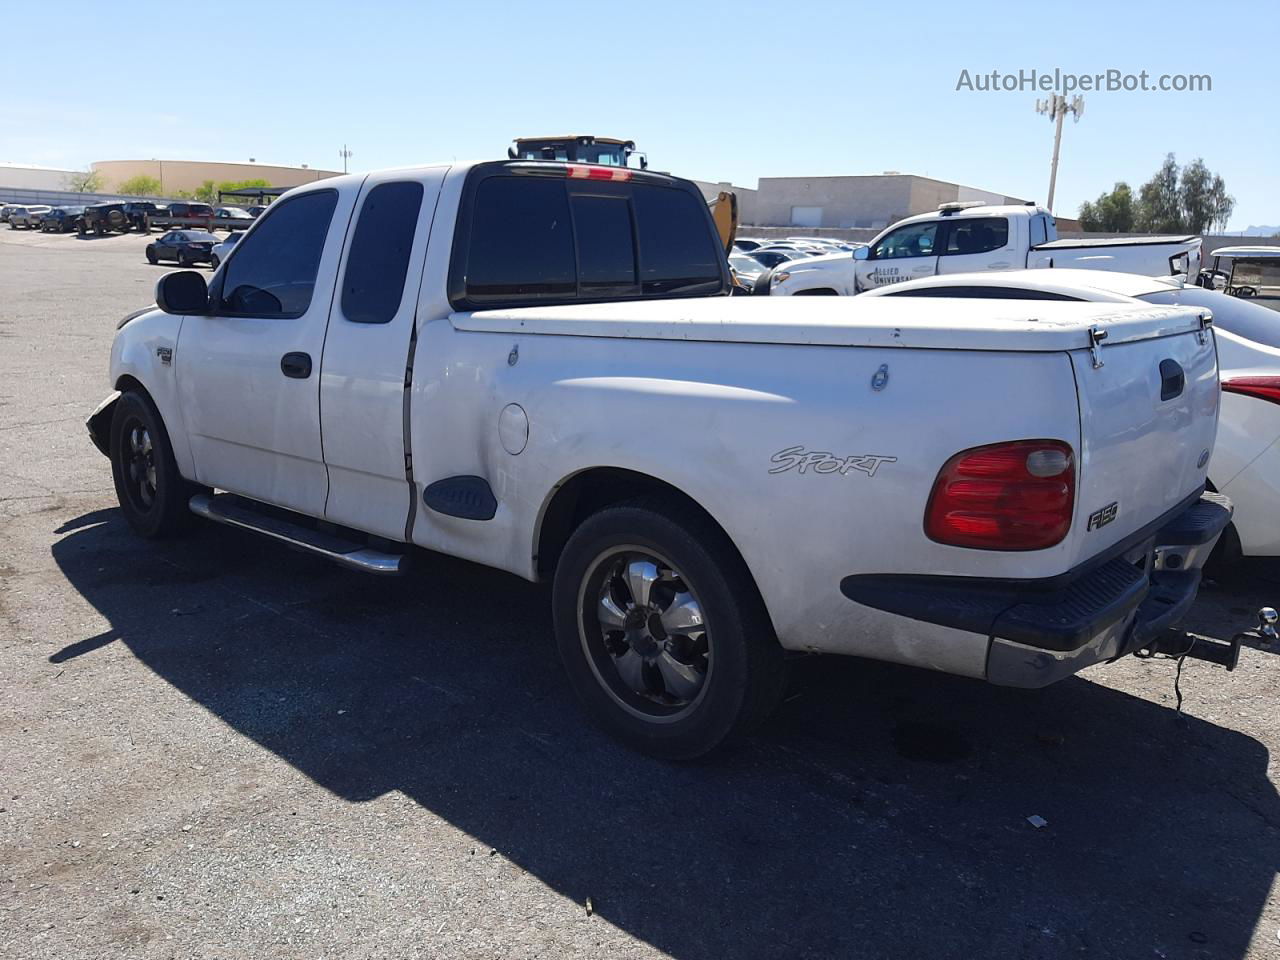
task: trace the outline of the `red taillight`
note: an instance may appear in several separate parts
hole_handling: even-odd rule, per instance
[[[1264,400],[1280,404],[1280,377],[1264,376],[1247,376],[1235,378],[1222,382],[1221,387],[1224,392],[1229,392]]]
[[[1075,464],[1071,446],[1055,440],[1024,440],[978,447],[957,454],[944,465],[935,482],[925,514],[925,534],[932,540],[953,546],[1012,551],[1044,549],[1062,541],[1070,528],[1074,506]]]
[[[626,168],[595,166],[575,164],[570,164],[567,169],[567,177],[575,179],[604,180],[615,181],[629,181],[632,177],[632,171]]]

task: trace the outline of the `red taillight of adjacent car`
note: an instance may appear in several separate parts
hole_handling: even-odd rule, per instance
[[[976,447],[953,456],[941,469],[933,488],[925,514],[925,533],[930,539],[947,545],[992,550],[1019,551],[1043,549],[1063,541],[1070,528],[1074,508],[1075,476],[1074,452],[1069,444],[1055,440],[1023,440]]]
[[[1266,376],[1244,376],[1230,379],[1222,382],[1221,387],[1224,392],[1229,392],[1264,400],[1280,404],[1280,377]]]

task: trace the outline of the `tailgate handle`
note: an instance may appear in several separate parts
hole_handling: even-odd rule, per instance
[[[1160,362],[1159,368],[1161,379],[1161,401],[1167,401],[1177,398],[1182,394],[1185,384],[1185,375],[1182,367],[1174,359],[1166,359]]]

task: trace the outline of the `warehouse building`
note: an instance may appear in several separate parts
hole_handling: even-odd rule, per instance
[[[261,179],[273,186],[292,187],[334,176],[340,176],[341,172],[316,169],[305,166],[281,166],[262,164],[150,159],[146,160],[119,160],[99,161],[91,164],[91,170],[102,174],[104,190],[110,191],[118,188],[119,184],[140,176],[151,177],[160,183],[159,196],[173,196],[179,191],[194,191],[207,181],[219,183]]]
[[[976,201],[995,204],[1021,204],[1023,199],[931,178],[891,171],[878,175],[811,177],[761,177],[750,201],[750,216],[742,216],[741,223],[763,226],[859,228],[879,229],[908,216],[935,211],[941,203],[957,201]]]

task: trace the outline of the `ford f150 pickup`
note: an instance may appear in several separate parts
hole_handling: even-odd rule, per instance
[[[1107,270],[1149,276],[1197,276],[1200,269],[1202,240],[1193,236],[1162,236],[1091,239],[1058,239],[1054,218],[1046,209],[1033,205],[993,206],[977,204],[944,203],[936,213],[914,216],[893,224],[863,248],[847,254],[808,258],[781,265],[755,285],[753,293],[775,295],[847,295],[938,274],[1050,267]]]
[[[799,302],[728,297],[731,281],[710,213],[693,183],[649,171],[521,160],[405,169],[328,179],[290,191],[256,220],[210,280],[187,270],[160,279],[156,305],[122,320],[110,356],[111,395],[87,419],[92,442],[110,458],[119,506],[141,536],[176,534],[193,515],[254,532],[370,573],[399,573],[416,545],[550,582],[556,637],[571,684],[593,718],[626,742],[660,756],[700,755],[767,714],[781,693],[784,651],[847,654],[911,664],[1006,685],[1040,687],[1100,661],[1150,649],[1195,598],[1201,561],[1230,517],[1228,502],[1203,492],[1220,404],[1213,332],[1203,310],[1134,304],[916,299]]]

